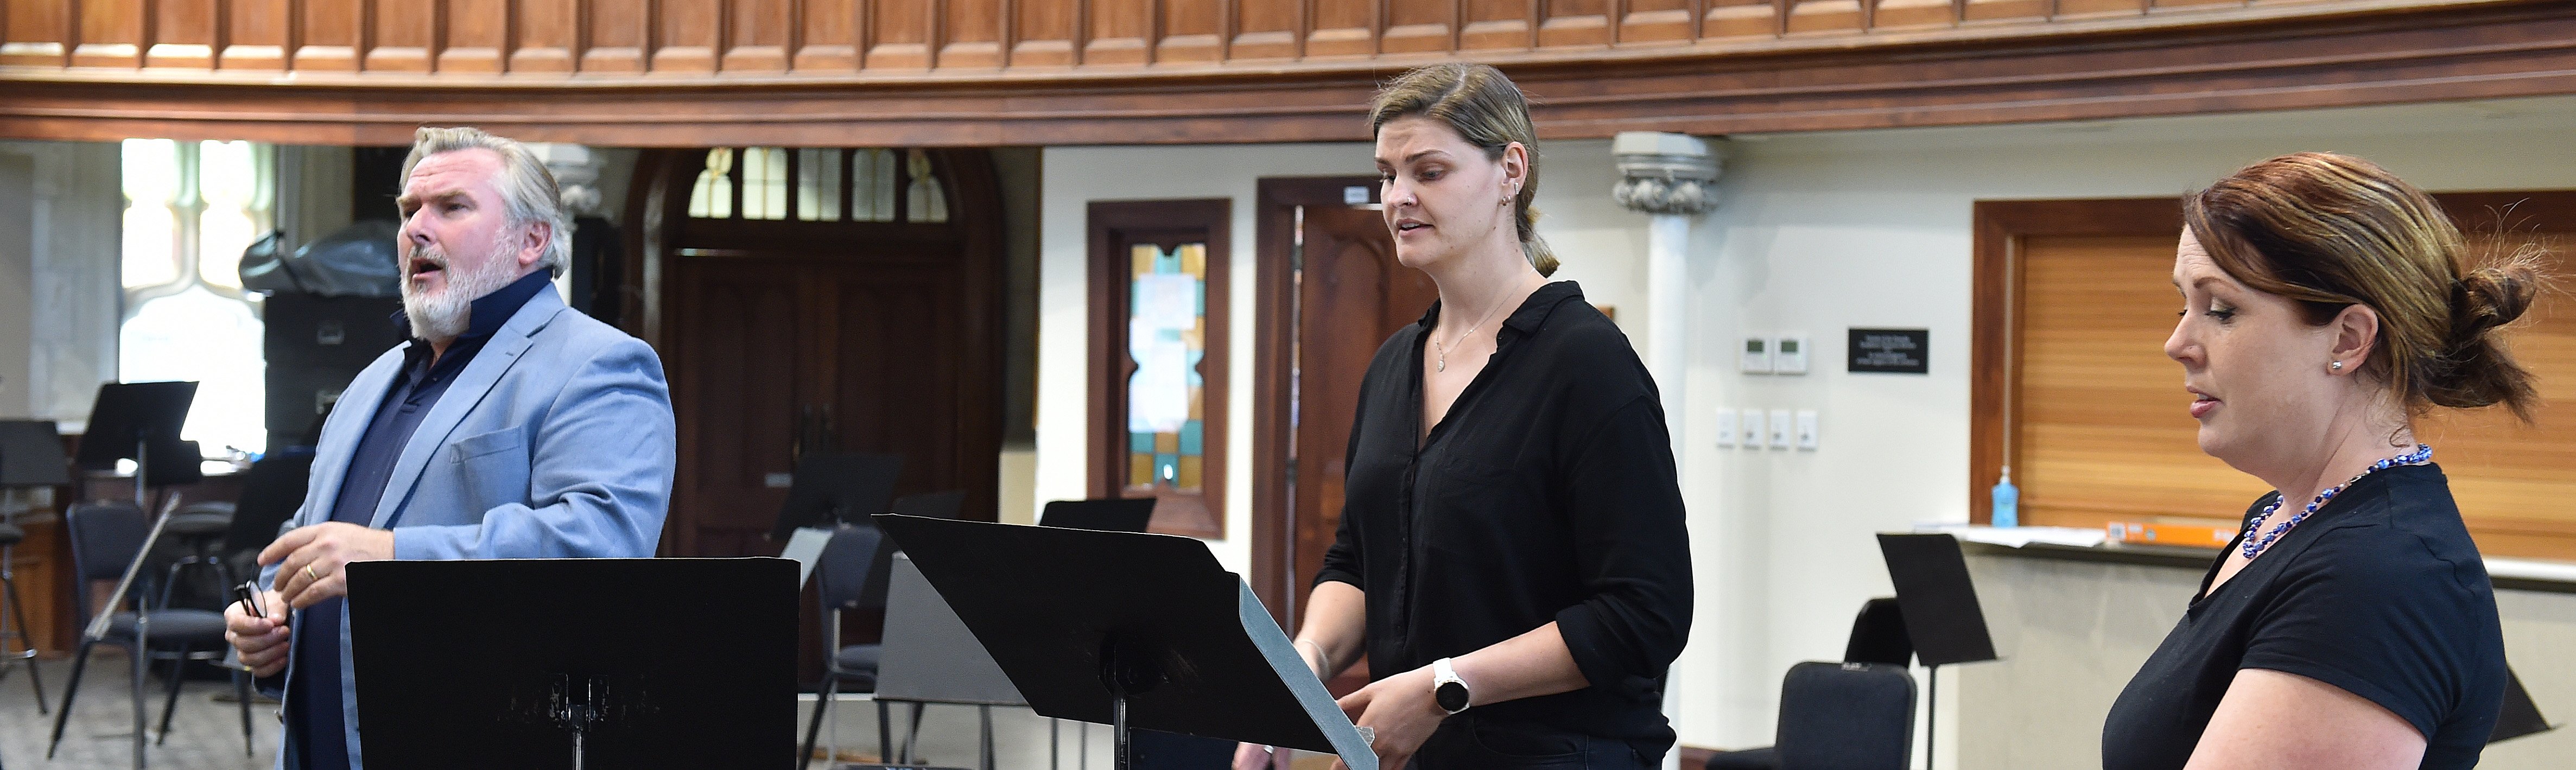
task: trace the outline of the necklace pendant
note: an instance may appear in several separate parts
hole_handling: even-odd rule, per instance
[[[1445,357],[1435,359],[1435,372],[1445,372]]]

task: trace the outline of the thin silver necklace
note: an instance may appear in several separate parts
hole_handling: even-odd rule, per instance
[[[1518,281],[1507,286],[1504,293],[1497,296],[1493,307],[1485,317],[1481,318],[1456,337],[1455,341],[1462,342],[1485,322],[1491,320],[1503,307],[1503,301],[1513,290],[1517,289]],[[1436,349],[1435,372],[1445,373],[1445,359],[1446,347],[1437,339],[1436,332],[1431,340]]]

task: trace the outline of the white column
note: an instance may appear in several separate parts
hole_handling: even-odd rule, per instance
[[[1650,214],[1647,260],[1648,297],[1645,362],[1660,392],[1676,464],[1681,463],[1688,443],[1684,439],[1689,410],[1687,373],[1689,284],[1687,253],[1693,222],[1715,206],[1714,183],[1718,175],[1718,159],[1706,142],[1688,135],[1646,132],[1623,132],[1614,139],[1613,150],[1623,178],[1613,191],[1614,200],[1623,207]],[[1667,673],[1663,712],[1677,726],[1680,720],[1679,680],[1684,661],[1676,661]],[[1679,748],[1665,755],[1664,770],[1679,770]]]

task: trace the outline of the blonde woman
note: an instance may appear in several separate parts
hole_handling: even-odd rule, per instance
[[[1557,262],[1532,231],[1538,160],[1526,103],[1517,88],[1492,67],[1449,63],[1408,72],[1387,86],[1370,109],[1386,219],[1400,262],[1433,278],[1441,299],[1417,324],[1401,329],[1380,348],[1364,379],[1348,455],[1346,493],[1337,540],[1328,552],[1295,644],[1319,677],[1329,680],[1366,654],[1372,683],[1340,702],[1358,724],[1375,729],[1375,750],[1387,768],[1645,768],[1658,766],[1675,738],[1660,709],[1666,668],[1682,648],[1691,613],[1691,575],[1683,508],[1657,389],[1623,334],[1568,282],[1547,282]],[[1246,746],[1237,766],[1259,766],[1260,749]]]

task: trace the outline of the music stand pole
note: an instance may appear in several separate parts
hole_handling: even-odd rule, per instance
[[[182,494],[174,492],[170,496],[152,526],[143,545],[136,553],[108,602],[99,611],[85,631],[85,639],[90,642],[102,641],[107,634],[112,616],[131,588],[145,559],[161,535],[171,513],[183,498]],[[148,633],[148,613],[137,611],[136,632],[138,650],[145,649],[143,639]]]

